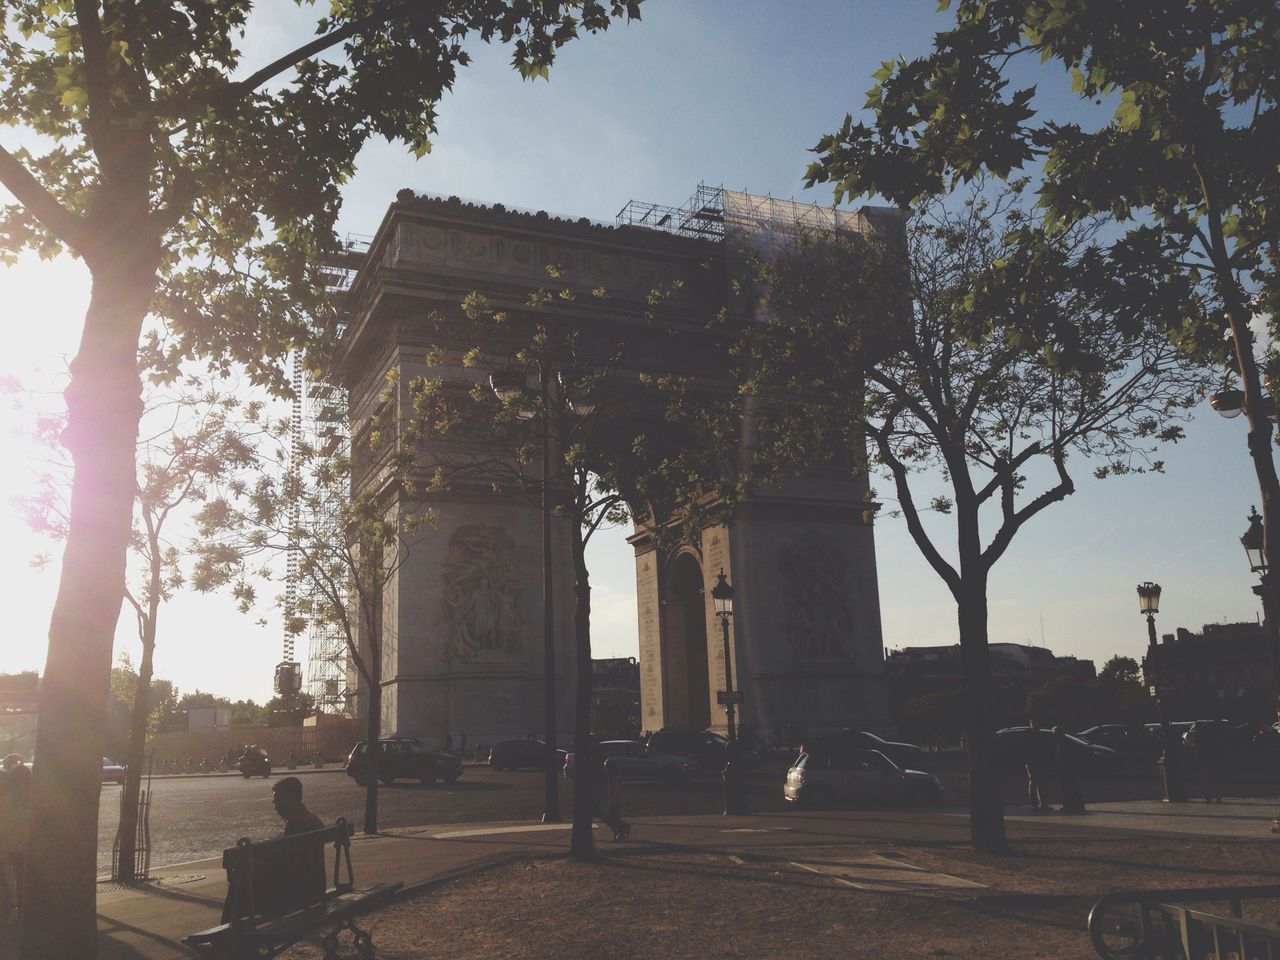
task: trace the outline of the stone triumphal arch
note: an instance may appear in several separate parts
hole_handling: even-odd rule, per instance
[[[348,390],[353,448],[359,449],[362,427],[381,404],[406,404],[406,384],[425,375],[456,386],[476,383],[486,372],[462,363],[461,343],[442,343],[440,316],[465,323],[461,303],[472,292],[483,294],[494,308],[518,314],[553,271],[560,295],[540,309],[575,330],[586,351],[615,357],[619,380],[676,371],[712,388],[725,376],[725,359],[706,333],[708,318],[727,301],[735,248],[765,251],[797,223],[838,230],[899,229],[897,212],[870,208],[849,212],[703,187],[683,208],[632,202],[613,226],[400,192],[370,243],[350,263],[336,379]],[[711,588],[722,569],[737,591],[729,647],[734,686],[742,691],[741,724],[761,733],[800,733],[847,725],[878,725],[886,720],[886,694],[874,543],[865,479],[803,470],[798,477],[740,503],[731,520],[675,547],[641,529],[634,535],[641,677],[641,728],[726,728],[726,717],[716,698],[726,677],[722,633],[712,607]],[[428,495],[437,521],[412,550],[384,592],[383,729],[438,742],[466,731],[472,743],[543,729],[543,636],[541,512],[536,500],[478,485],[462,485]],[[570,532],[558,518],[552,532],[554,629],[559,687],[557,726],[571,731],[574,630]],[[421,510],[424,503],[387,488],[387,509]],[[428,441],[419,453],[423,475],[430,473],[437,452]],[[653,322],[652,294],[663,290],[664,322]]]

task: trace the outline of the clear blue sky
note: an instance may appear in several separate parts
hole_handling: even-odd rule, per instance
[[[949,22],[932,1],[912,4],[869,0],[646,0],[643,21],[565,47],[548,83],[524,83],[507,65],[507,51],[480,47],[442,108],[434,152],[416,163],[399,145],[368,148],[346,193],[342,230],[369,235],[400,187],[610,221],[630,198],[682,203],[700,182],[827,203],[828,191],[803,191],[802,176],[813,142],[861,107],[880,60],[925,52],[933,32]],[[1238,538],[1257,495],[1241,421],[1222,421],[1208,409],[1190,426],[1187,440],[1167,452],[1167,474],[1096,481],[1085,464],[1076,466],[1077,493],[1025,526],[993,573],[990,585],[991,641],[1034,642],[1101,662],[1115,652],[1139,656],[1146,641],[1133,587],[1153,578],[1165,587],[1160,629],[1257,618],[1258,607]],[[198,687],[236,697],[270,697],[271,669],[280,656],[278,627],[257,627],[222,598],[180,598],[164,616],[157,669],[184,690]],[[75,345],[87,295],[84,271],[77,263],[23,263],[0,271],[0,302],[8,306],[9,342],[0,373],[52,390]],[[955,642],[955,612],[948,591],[919,556],[900,519],[884,517],[876,525],[884,633],[887,646]],[[31,571],[26,560],[38,548],[10,507],[0,513],[0,575],[8,637],[0,649],[0,669],[40,668],[57,570]],[[592,553],[597,656],[636,652],[633,560],[622,534],[602,537]],[[269,4],[244,44],[250,67],[306,38],[305,18],[286,4]],[[9,417],[0,469],[0,494],[6,498],[26,486],[28,448],[7,434],[21,425]],[[1060,117],[1077,116],[1062,76],[1028,65],[1018,80],[1039,83],[1044,105]],[[122,615],[118,648],[133,651],[132,624]],[[16,144],[18,133],[4,132],[0,142]]]

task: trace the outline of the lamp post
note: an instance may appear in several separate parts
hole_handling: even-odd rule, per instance
[[[1222,389],[1210,397],[1211,406],[1223,417],[1230,419],[1246,413],[1249,423],[1248,445],[1258,479],[1262,510],[1261,516],[1251,507],[1250,527],[1246,534],[1250,541],[1246,546],[1252,570],[1261,574],[1261,584],[1253,590],[1263,600],[1264,612],[1272,638],[1273,666],[1273,692],[1280,707],[1280,647],[1274,615],[1280,612],[1280,581],[1269,574],[1269,556],[1280,540],[1280,486],[1273,457],[1272,428],[1277,417],[1276,384],[1274,378],[1261,378],[1252,349],[1252,337],[1247,329],[1242,329],[1235,314],[1229,313],[1239,369],[1244,389]]]
[[[723,567],[711,592],[722,630],[725,679],[725,688],[720,698],[726,709],[727,721],[727,736],[730,741],[736,740],[735,713],[736,700],[733,688],[729,633],[729,619],[732,615],[734,588],[727,582]]]
[[[1251,506],[1250,526],[1239,539],[1245,550],[1251,572],[1258,574],[1260,582],[1251,589],[1262,600],[1265,628],[1268,634],[1272,665],[1274,706],[1280,702],[1280,627],[1275,618],[1273,595],[1275,588],[1274,575],[1270,569],[1265,548],[1265,532],[1262,519],[1255,508]]]
[[[548,364],[542,361],[539,365],[539,396],[542,414],[540,429],[541,451],[541,525],[543,584],[544,686],[544,735],[546,754],[544,761],[544,809],[542,823],[561,822],[559,803],[557,771],[555,762],[557,745],[552,553],[551,548],[549,376]],[[526,374],[519,370],[499,370],[490,375],[490,385],[498,399],[505,403],[518,401],[526,392]],[[521,419],[531,419],[538,411],[522,406],[516,412]]]
[[[1160,585],[1147,581],[1137,586],[1141,614],[1146,616],[1148,631],[1148,651],[1144,661],[1145,673],[1150,682],[1150,692],[1155,700],[1158,720],[1162,732],[1163,753],[1158,762],[1161,778],[1163,797],[1164,802],[1182,802],[1187,799],[1180,769],[1178,748],[1164,710],[1158,662],[1160,658],[1154,616],[1158,612],[1161,589]]]

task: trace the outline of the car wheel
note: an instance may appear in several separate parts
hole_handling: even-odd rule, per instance
[[[368,786],[368,781],[367,777],[361,775],[357,775],[354,779],[357,785],[363,788]]]
[[[250,772],[246,769],[241,771],[243,778],[247,779],[251,776]]]
[[[831,808],[833,799],[831,788],[823,784],[816,784],[807,789],[805,795],[805,806],[810,809],[817,810],[826,810]]]
[[[271,768],[269,765],[263,770],[262,776],[264,779],[270,777],[272,772]]]
[[[450,784],[456,782],[461,775],[461,770],[452,773],[443,779],[443,783]]]

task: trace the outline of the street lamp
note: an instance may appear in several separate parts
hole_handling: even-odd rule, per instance
[[[544,809],[542,823],[561,822],[556,764],[557,748],[555,661],[551,542],[549,380],[548,364],[544,361],[539,363],[539,395],[542,417],[540,426],[541,452],[541,524],[543,584],[544,684],[544,734],[546,755],[544,759]],[[498,399],[504,403],[517,403],[525,397],[527,380],[524,370],[509,368],[495,371],[490,376],[490,385]],[[531,419],[538,411],[521,403],[515,411],[521,419]]]
[[[718,575],[717,582],[711,591],[716,613],[720,620],[722,629],[725,679],[725,690],[721,692],[719,699],[726,709],[727,721],[727,734],[730,741],[736,740],[735,713],[735,704],[740,698],[740,694],[735,697],[733,688],[729,633],[729,619],[732,615],[734,592],[734,588],[727,582],[723,567]]]
[[[1163,753],[1158,762],[1161,778],[1164,802],[1182,802],[1187,799],[1180,771],[1178,748],[1164,710],[1158,661],[1160,658],[1154,616],[1159,610],[1161,588],[1158,584],[1147,581],[1137,586],[1141,614],[1147,618],[1149,647],[1144,662],[1145,673],[1150,683],[1149,691],[1155,700],[1158,720],[1162,731]]]
[[[1251,572],[1258,574],[1261,581],[1251,589],[1262,601],[1265,627],[1270,641],[1273,678],[1273,687],[1280,692],[1280,623],[1276,622],[1273,601],[1274,581],[1267,560],[1265,533],[1262,518],[1255,508],[1251,506],[1250,526],[1239,539],[1245,550]]]

